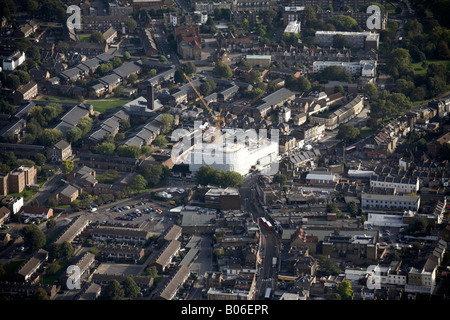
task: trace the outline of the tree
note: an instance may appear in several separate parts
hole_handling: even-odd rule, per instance
[[[163,129],[163,133],[168,133],[171,129],[174,123],[174,119],[173,115],[169,114],[162,114],[159,119],[159,121],[163,124],[164,128]]]
[[[16,75],[19,77],[19,80],[22,85],[28,83],[30,80],[30,76],[26,71],[20,70],[15,70],[14,73]]]
[[[250,77],[250,83],[253,85],[255,85],[261,82],[261,73],[257,70],[252,70],[249,75]]]
[[[62,163],[63,170],[63,174],[66,175],[73,171],[74,167],[74,162],[70,160],[63,160]]]
[[[159,135],[154,139],[153,143],[158,146],[158,147],[163,148],[167,146],[167,140],[164,135]]]
[[[338,31],[358,31],[358,24],[356,20],[349,16],[343,15],[337,15],[328,19],[328,23],[329,23],[333,24]]]
[[[122,283],[124,294],[125,297],[130,298],[132,299],[137,297],[140,292],[140,288],[139,288],[134,280],[134,279],[129,276],[126,276]]]
[[[216,177],[216,169],[209,165],[205,165],[200,167],[196,174],[196,183],[202,185],[207,185],[214,182]]]
[[[148,268],[147,266],[146,273],[147,273],[149,277],[154,278],[156,278],[158,276],[158,272],[156,266],[149,266]]]
[[[15,90],[19,88],[21,83],[20,84],[20,80],[18,76],[14,74],[10,74],[6,79],[6,81],[5,85],[9,88],[13,90]]]
[[[45,235],[44,234],[41,229],[34,224],[30,224],[23,228],[21,232],[23,236],[25,246],[27,246],[29,251],[29,252],[33,252],[41,248],[45,245],[46,239]]]
[[[201,83],[200,87],[199,88],[199,92],[204,96],[206,96],[210,94],[212,90],[212,89],[209,83],[209,82],[204,81],[206,82]]]
[[[128,18],[125,23],[125,24],[128,29],[130,34],[132,34],[136,28],[137,26],[137,22],[132,18]]]
[[[309,92],[311,89],[311,84],[309,80],[305,77],[304,76],[300,76],[297,80],[297,86],[298,90],[306,92]]]
[[[174,82],[177,83],[184,83],[185,81],[185,79],[183,71],[181,69],[177,69],[174,74]]]
[[[74,252],[74,250],[70,242],[66,241],[65,241],[61,244],[60,248],[59,253],[60,251],[60,258],[64,259],[65,261],[69,261],[69,260],[72,256]]]
[[[99,43],[101,44],[106,42],[106,41],[102,33],[100,32],[95,32],[90,35],[89,41],[95,43]]]
[[[409,75],[407,74],[413,73],[412,59],[407,49],[401,48],[397,48],[390,53],[387,58],[386,65],[386,71],[396,79],[404,75]]]
[[[223,180],[221,184],[221,186],[225,188],[230,187],[241,187],[243,183],[243,179],[242,175],[237,172],[232,171],[228,171],[224,173]]]
[[[346,143],[350,143],[354,142],[359,135],[360,133],[359,129],[350,124],[344,124],[339,127],[338,133],[335,138],[342,140]]]
[[[124,298],[124,291],[120,284],[117,280],[111,280],[105,290],[105,296],[107,299],[114,300],[120,300]]]
[[[97,180],[101,183],[107,183],[111,184],[119,178],[119,172],[113,169],[108,169],[104,174],[100,175],[97,176]]]
[[[158,60],[163,63],[165,63],[169,60],[163,55],[160,55]]]
[[[127,51],[125,51],[123,55],[123,57],[125,60],[129,60],[131,58],[131,54]]]
[[[40,166],[44,165],[47,159],[46,159],[45,155],[44,155],[41,153],[37,153],[35,156],[35,161],[36,165]]]
[[[324,256],[320,256],[319,259],[319,273],[322,275],[326,275],[326,276],[339,274],[341,270],[339,268],[333,260],[328,258]]]
[[[347,208],[351,215],[352,216],[356,216],[358,213],[358,207],[355,201],[352,201],[348,203]]]
[[[49,298],[47,292],[42,288],[38,288],[36,291],[36,297],[35,295],[36,300],[49,300]]]
[[[146,187],[148,183],[145,179],[141,174],[137,174],[131,181],[129,186],[134,190],[140,191],[146,188]]]
[[[77,124],[77,127],[81,129],[82,132],[82,136],[84,136],[91,130],[93,125],[93,121],[92,118],[88,117],[84,117],[80,119]]]
[[[364,93],[370,97],[370,99],[374,99],[378,92],[378,91],[377,87],[373,84],[371,83],[367,83],[365,87]]]
[[[213,70],[213,72],[216,76],[224,78],[231,78],[233,75],[233,73],[230,67],[222,62],[220,61],[218,61],[215,66]]]
[[[142,154],[148,157],[149,156],[153,154],[153,150],[151,146],[142,146],[141,149],[141,154]]]
[[[116,56],[117,57],[114,57],[109,60],[111,63],[113,67],[113,69],[120,67],[123,63],[122,59],[121,58]]]
[[[46,227],[49,229],[54,229],[56,225],[56,222],[54,218],[50,218],[52,219],[48,219],[46,223]]]
[[[115,147],[116,146],[112,143],[104,142],[99,145],[96,146],[91,150],[95,153],[103,155],[114,155]]]
[[[66,134],[66,138],[69,143],[74,143],[81,139],[83,135],[83,134],[82,130],[78,127],[74,127],[69,130],[68,130]]]
[[[137,146],[130,146],[122,145],[117,148],[117,154],[122,157],[135,158],[139,158],[139,157],[141,153],[141,149]]]
[[[338,286],[338,291],[343,300],[347,300],[351,298],[353,294],[353,292],[351,284],[349,280],[343,280]]]
[[[15,106],[10,104],[8,101],[4,100],[0,101],[0,113],[4,114],[8,114],[12,115],[16,113],[16,108]]]
[[[281,187],[284,186],[287,180],[287,176],[283,174],[279,173],[275,174],[272,181],[275,183],[279,183],[280,188]]]
[[[164,167],[162,165],[158,165],[148,164],[148,165],[140,167],[139,172],[145,179],[148,183],[148,187],[153,187],[157,185],[161,182],[162,182],[165,177],[166,176]]]
[[[46,146],[51,146],[53,145],[62,139],[62,133],[60,130],[56,129],[44,129],[44,131],[41,137],[41,142]]]
[[[194,63],[189,61],[190,62],[186,62],[188,63],[182,65],[183,70],[187,75],[191,75],[195,73],[196,71],[196,67]]]

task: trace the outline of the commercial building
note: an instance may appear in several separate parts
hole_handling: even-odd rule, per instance
[[[229,143],[222,134],[219,143],[197,143],[190,152],[187,153],[187,158],[186,162],[189,163],[189,170],[192,172],[197,172],[201,166],[210,165],[216,169],[224,171],[235,171],[242,175],[248,174],[253,168],[262,170],[270,168],[271,164],[276,165],[278,160],[279,147],[278,142],[273,139],[269,139],[248,136],[249,142],[245,143],[245,137],[247,133],[244,132],[236,134],[238,143]]]
[[[205,197],[205,206],[212,208],[215,208],[223,210],[230,209],[230,210],[241,209],[241,199],[237,188],[225,188],[227,189],[219,188],[211,188],[206,192]]]
[[[364,210],[378,209],[379,210],[391,210],[403,211],[408,210],[412,211],[417,212],[420,206],[420,196],[406,196],[378,194],[361,193],[361,208]]]

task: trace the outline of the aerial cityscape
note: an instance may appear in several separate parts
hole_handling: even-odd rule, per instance
[[[450,0],[213,0],[0,0],[0,285],[0,301],[49,300],[174,300],[205,301],[204,310],[188,303],[178,314],[213,316],[219,314],[272,315],[268,302],[282,300],[419,300],[448,301],[450,294],[450,133]],[[262,302],[234,309],[231,303],[238,300]],[[228,300],[226,311],[206,302]]]

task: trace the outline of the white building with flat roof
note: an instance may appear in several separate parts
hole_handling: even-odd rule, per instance
[[[406,196],[378,194],[373,194],[361,193],[361,206],[363,210],[377,209],[382,210],[392,210],[403,211],[408,210],[412,211],[417,212],[420,206],[420,196]]]
[[[347,71],[354,76],[375,77],[376,73],[376,68],[377,64],[376,61],[368,60],[362,60],[358,62],[352,62],[330,61],[313,61],[313,71],[314,73],[331,66],[337,66],[342,68]]]
[[[279,141],[273,138],[269,139],[250,135],[245,139],[247,133],[243,131],[236,135],[237,139],[234,144],[227,141],[227,133],[221,135],[219,143],[206,143],[204,142],[196,144],[187,155],[187,161],[189,164],[189,169],[192,173],[198,171],[201,166],[210,165],[216,169],[224,171],[234,171],[244,175],[249,173],[253,167],[256,170],[270,170],[271,166],[278,164],[279,148]]]

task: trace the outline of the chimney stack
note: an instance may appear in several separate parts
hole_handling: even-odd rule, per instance
[[[152,110],[154,110],[154,89],[152,85],[148,85],[147,88],[147,107]]]

